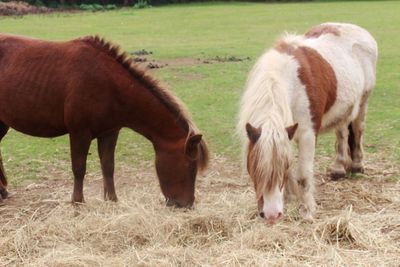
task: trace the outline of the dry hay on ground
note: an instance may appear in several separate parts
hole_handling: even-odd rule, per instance
[[[165,207],[152,166],[135,169],[124,168],[117,171],[117,190],[120,202],[114,203],[101,201],[102,182],[99,173],[89,175],[85,188],[87,203],[74,208],[69,202],[73,181],[65,174],[55,179],[21,188],[12,188],[13,196],[0,207],[0,266],[197,266],[297,266],[301,265],[318,266],[399,266],[400,244],[400,182],[386,182],[385,173],[398,173],[398,168],[385,163],[367,168],[367,176],[343,180],[336,182],[324,181],[325,173],[317,172],[318,193],[317,200],[319,209],[314,223],[305,223],[298,219],[297,209],[293,203],[288,206],[284,221],[271,227],[265,224],[257,217],[253,189],[247,178],[240,177],[240,167],[229,165],[225,159],[216,157],[206,175],[198,178],[196,207],[192,210],[178,210]]]
[[[29,14],[31,14],[46,13],[51,11],[51,9],[44,7],[38,7],[27,4],[29,3],[18,1],[12,1],[8,2],[0,2],[0,16],[19,16]]]

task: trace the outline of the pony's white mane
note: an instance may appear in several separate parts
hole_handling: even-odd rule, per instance
[[[279,40],[293,47],[297,47],[302,45],[304,41],[305,40],[304,35],[299,35],[287,32],[284,32],[284,33]]]
[[[262,127],[261,135],[254,147],[252,153],[256,153],[255,157],[258,161],[256,165],[254,177],[257,181],[257,197],[260,198],[264,192],[268,191],[279,182],[280,186],[284,181],[288,164],[291,154],[291,146],[288,137],[287,132],[285,128],[293,124],[292,113],[290,109],[287,85],[281,76],[288,62],[281,54],[274,50],[270,50],[261,57],[251,71],[249,75],[245,91],[242,97],[239,121],[238,124],[238,131],[242,141],[244,162],[247,162],[247,158],[249,142],[245,128],[246,122],[257,128]]]

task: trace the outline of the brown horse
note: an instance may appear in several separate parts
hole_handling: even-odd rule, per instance
[[[127,54],[119,52],[119,47],[98,37],[87,37],[65,42],[52,42],[1,34],[0,39],[0,140],[4,137],[10,127],[25,134],[40,137],[54,137],[69,134],[74,185],[72,197],[72,202],[83,202],[83,181],[86,169],[86,160],[91,141],[96,138],[98,143],[98,149],[104,181],[104,200],[117,200],[114,185],[114,153],[119,131],[123,127],[128,127],[142,135],[152,142],[156,155],[155,164],[162,192],[167,200],[167,205],[174,205],[180,207],[190,207],[194,201],[195,180],[197,171],[205,168],[208,161],[208,151],[206,145],[183,105],[171,92],[163,88],[143,71],[137,68]],[[2,162],[0,157],[0,199],[7,197],[7,182]]]

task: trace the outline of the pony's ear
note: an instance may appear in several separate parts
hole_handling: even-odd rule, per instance
[[[292,139],[298,127],[298,123],[295,124],[291,126],[287,127],[286,126],[286,130],[288,135],[289,140],[293,140]]]
[[[246,130],[248,137],[249,138],[251,142],[256,143],[261,135],[261,127],[257,128],[253,127],[250,123],[246,123]]]
[[[185,146],[185,154],[192,160],[196,160],[198,156],[198,144],[201,142],[202,138],[202,134],[192,134],[194,135],[190,135],[190,136],[187,140]]]

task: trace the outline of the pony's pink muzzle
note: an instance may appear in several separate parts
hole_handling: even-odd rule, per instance
[[[271,224],[271,225],[277,223],[282,217],[283,219],[283,214],[282,212],[272,213],[268,213],[260,212],[260,217],[264,219],[266,223]]]

